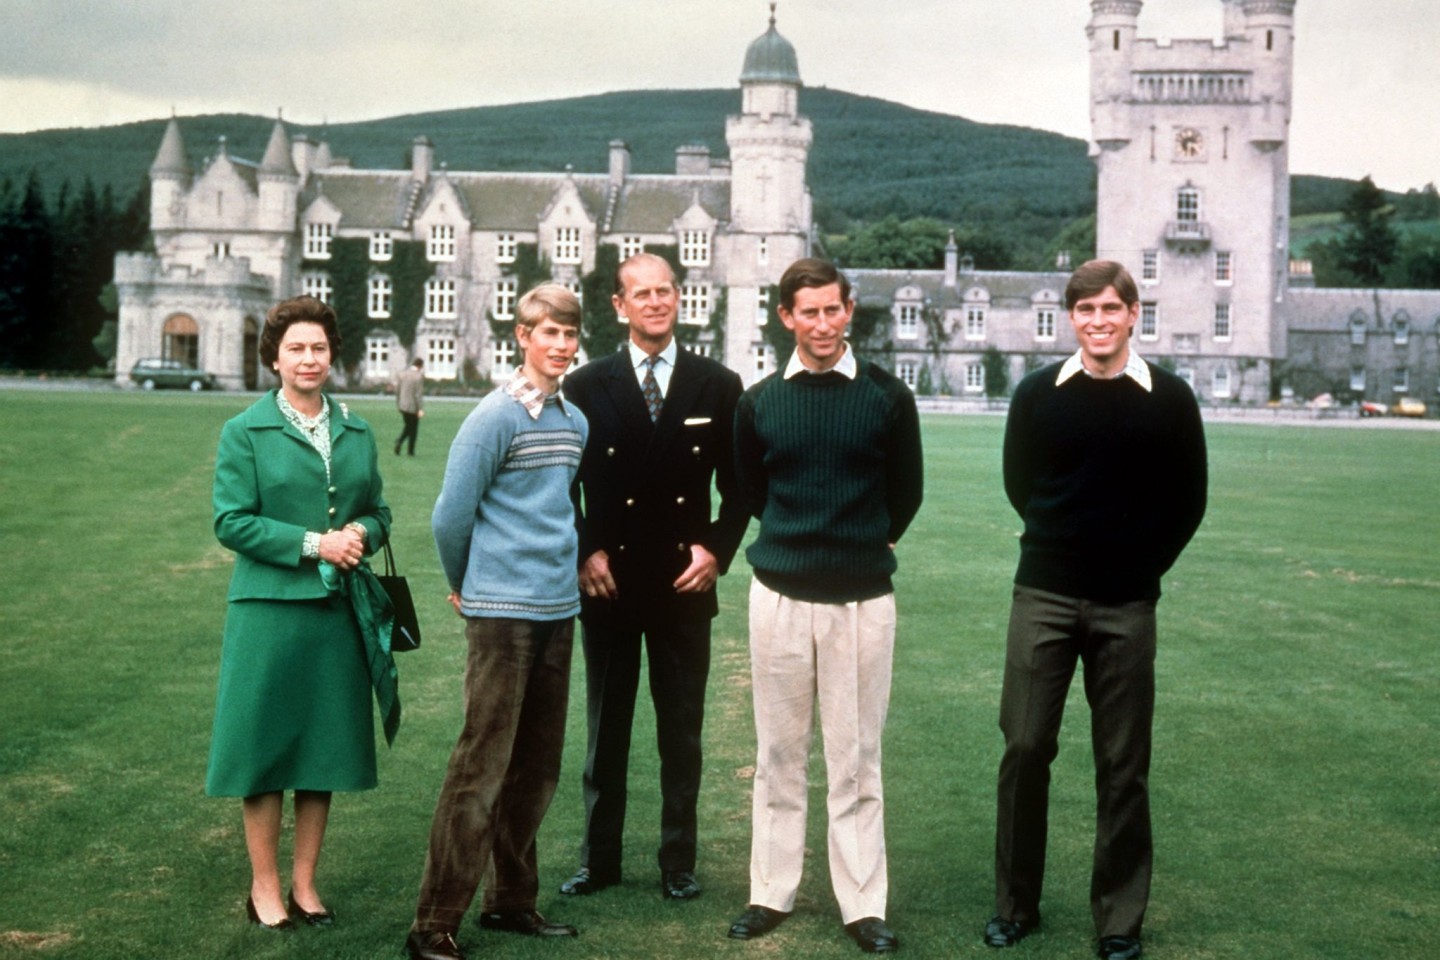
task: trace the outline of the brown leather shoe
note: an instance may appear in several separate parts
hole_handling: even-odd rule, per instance
[[[496,913],[481,913],[477,919],[477,924],[483,929],[529,936],[552,937],[568,936],[573,937],[578,935],[578,930],[574,926],[547,921],[538,911],[530,910]]]
[[[406,937],[406,953],[410,960],[466,960],[457,944],[452,933],[441,931],[426,931],[424,932],[412,932]]]

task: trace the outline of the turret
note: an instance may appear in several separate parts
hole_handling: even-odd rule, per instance
[[[1122,103],[1131,96],[1133,50],[1142,6],[1141,0],[1091,0],[1092,16],[1086,29],[1090,43],[1092,140],[1104,149],[1118,148],[1129,140]]]
[[[742,112],[767,118],[774,113],[794,118],[798,112],[798,91],[801,85],[796,54],[793,46],[777,32],[775,13],[776,3],[772,3],[768,30],[747,48],[740,81],[742,89]]]
[[[257,226],[262,230],[288,233],[294,230],[300,177],[292,160],[291,144],[281,120],[277,117],[266,150],[257,171],[259,205]]]
[[[153,230],[177,229],[182,226],[185,197],[190,187],[193,171],[188,161],[177,119],[172,116],[165,129],[160,146],[150,168],[151,190],[151,226]]]
[[[1252,140],[1271,149],[1288,139],[1293,79],[1294,11],[1296,0],[1240,0],[1244,18],[1244,33],[1251,43],[1253,70],[1252,100],[1263,105],[1263,112]]]
[[[1223,0],[1223,14],[1222,37],[1228,40],[1245,37],[1245,17],[1243,7],[1243,0]]]

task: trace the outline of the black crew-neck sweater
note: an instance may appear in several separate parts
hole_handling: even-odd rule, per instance
[[[918,415],[913,395],[899,379],[868,361],[860,361],[854,380],[832,371],[821,374],[801,373],[788,379],[777,373],[755,384],[741,397],[736,416],[737,475],[752,515],[760,519],[760,532],[745,554],[760,582],[787,597],[811,602],[844,603],[870,599],[891,592],[896,560],[890,545],[899,540],[918,510],[923,496],[923,463]]]
[[[1161,575],[1169,570],[1198,527],[1205,510],[1207,483],[1205,442],[1198,407],[1192,389],[1176,376],[1149,364],[1153,390],[1148,392],[1132,378],[1098,379],[1079,373],[1056,386],[1059,363],[1036,371],[1021,382],[1012,399],[1004,443],[1004,477],[1007,496],[1025,523],[1015,583],[1076,598],[1107,602],[1159,599]]]

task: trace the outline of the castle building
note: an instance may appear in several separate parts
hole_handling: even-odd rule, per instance
[[[363,315],[366,329],[360,384],[383,383],[418,355],[431,379],[506,378],[518,357],[509,328],[517,300],[538,270],[579,293],[603,255],[619,259],[644,249],[674,249],[682,267],[681,322],[695,327],[691,348],[717,356],[750,383],[774,369],[775,353],[764,333],[772,291],[786,265],[812,251],[814,231],[806,165],[814,131],[800,110],[801,79],[794,47],[776,31],[773,3],[768,29],[746,49],[740,80],[740,112],[726,120],[727,160],[701,146],[680,146],[672,174],[635,174],[625,142],[612,141],[606,172],[510,173],[448,171],[425,136],[413,140],[409,170],[356,169],[304,135],[291,137],[278,119],[259,163],[231,157],[224,143],[198,173],[188,162],[179,122],[171,119],[151,168],[153,253],[117,255],[115,276],[120,305],[117,380],[141,357],[173,356],[204,367],[230,388],[252,388],[273,382],[255,361],[258,328],[270,303],[303,291]],[[1440,291],[1320,291],[1290,275],[1288,151],[1296,0],[1222,0],[1220,39],[1159,41],[1138,36],[1143,0],[1090,0],[1091,154],[1097,166],[1097,253],[1128,265],[1143,289],[1135,346],[1142,356],[1176,370],[1205,402],[1264,402],[1285,387],[1357,400],[1435,394]],[[942,270],[849,270],[866,324],[862,347],[920,392],[979,396],[1077,348],[1062,300],[1069,262],[1051,272],[979,271],[951,240]]]

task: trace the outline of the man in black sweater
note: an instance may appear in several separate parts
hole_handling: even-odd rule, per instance
[[[843,338],[854,308],[847,279],[826,261],[805,258],[791,265],[781,278],[779,316],[796,337],[796,350],[784,372],[759,381],[742,396],[735,415],[736,473],[750,512],[761,520],[759,534],[746,553],[755,575],[748,601],[757,756],[754,784],[750,905],[728,930],[731,938],[747,940],[773,930],[793,909],[804,860],[808,756],[817,698],[829,781],[829,870],[846,931],[865,952],[891,952],[899,942],[884,920],[889,885],[884,847],[881,736],[888,708],[895,627],[894,546],[919,510],[923,487],[921,442],[915,400],[903,382],[872,363],[857,360]]]
[[[1154,697],[1155,611],[1161,576],[1171,568],[1204,517],[1207,481],[1205,444],[1197,402],[1185,381],[1141,359],[1129,346],[1139,309],[1137,286],[1123,265],[1093,260],[1074,271],[1064,296],[1081,349],[1066,361],[1040,369],[1023,380],[1012,398],[1004,442],[1004,482],[1007,496],[1024,523],[1008,633],[1000,716],[1005,745],[999,776],[996,852],[996,914],[985,927],[984,940],[992,947],[1012,946],[1037,927],[1044,867],[1050,762],[1055,758],[1062,711],[1077,662],[1082,662],[1096,764],[1097,824],[1090,896],[1100,958],[1130,960],[1141,956],[1140,931],[1149,895],[1152,844],[1147,785]]]

